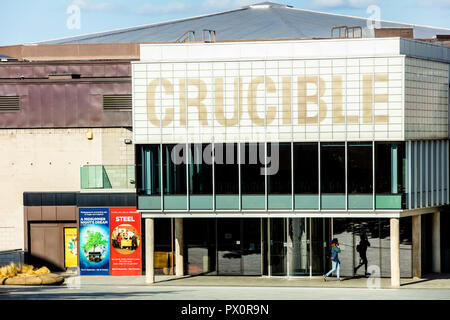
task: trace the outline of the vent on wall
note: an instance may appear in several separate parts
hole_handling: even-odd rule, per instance
[[[19,96],[0,96],[0,112],[10,112],[19,111],[20,109],[20,100]]]
[[[104,95],[103,98],[103,109],[106,111],[131,111],[132,109],[132,96],[129,94],[125,94],[123,95]]]

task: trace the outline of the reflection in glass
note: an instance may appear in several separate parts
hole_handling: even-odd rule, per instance
[[[310,272],[309,267],[310,262],[309,261],[310,256],[309,249],[309,230],[307,227],[308,223],[307,222],[308,218],[289,218],[289,226],[288,241],[293,244],[288,246],[288,249],[290,257],[289,266],[290,274],[293,276],[300,276],[309,275]]]
[[[195,274],[216,275],[216,250],[215,227],[216,219],[211,219],[197,218],[195,219],[184,219],[183,223],[184,249],[184,261],[188,274]]]
[[[160,145],[142,145],[137,147],[136,158],[136,163],[137,193],[140,195],[160,195]]]
[[[235,275],[242,274],[242,233],[240,219],[219,219],[217,222],[217,233],[218,249],[217,253],[218,259],[218,273],[221,275]]]
[[[186,195],[186,155],[185,148],[181,147],[177,147],[174,151],[175,145],[163,145],[163,168],[164,190],[164,194],[171,195],[180,195],[178,194]],[[173,161],[172,154],[179,157],[181,163],[177,163],[177,161]]]
[[[323,194],[332,193],[345,193],[345,148],[344,144],[334,143],[322,143],[321,146],[321,191]]]
[[[287,276],[286,267],[286,249],[285,245],[286,241],[286,219],[282,218],[269,218],[270,228],[270,258],[271,276]]]
[[[264,158],[265,152],[263,143],[246,143],[241,145],[241,188],[242,194],[265,194]]]
[[[291,195],[291,143],[275,143],[277,144],[267,143],[267,154],[268,160],[270,157],[270,165],[268,162],[267,166],[273,168],[275,173],[275,168],[278,167],[278,169],[275,174],[267,175],[268,193],[271,194],[282,194]]]
[[[294,148],[294,169],[294,194],[318,194],[318,143],[294,143],[293,150]]]
[[[195,194],[212,195],[213,191],[212,184],[212,161],[211,152],[212,152],[210,144],[191,144],[190,147],[189,176],[189,186],[190,194]]]
[[[406,204],[406,198],[401,196],[406,192],[406,172],[407,168],[406,163],[404,143],[381,143],[377,142],[375,145],[375,167],[376,177],[375,181],[376,203],[376,207],[379,209],[397,209],[404,208]]]
[[[372,172],[372,145],[364,143],[348,143],[348,194],[372,194],[373,191],[372,186],[373,177]]]
[[[239,194],[239,172],[238,155],[237,144],[223,144],[219,143],[214,145],[215,159],[215,192],[217,195],[224,194]]]

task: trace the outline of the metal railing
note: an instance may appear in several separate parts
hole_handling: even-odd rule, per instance
[[[349,26],[336,26],[331,29],[331,38],[362,38],[362,28],[359,26],[347,27]]]
[[[187,31],[176,40],[175,42],[179,42],[179,43],[195,41],[195,31],[191,30],[190,30],[188,31]]]
[[[2,266],[7,265],[11,263],[15,263],[17,265],[23,265],[25,260],[24,255],[24,250],[20,249],[12,249],[14,250],[10,250],[0,251],[0,266]]]

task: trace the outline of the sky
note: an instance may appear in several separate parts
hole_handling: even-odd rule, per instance
[[[157,0],[151,1],[145,0],[0,0],[0,46],[19,44],[53,39],[132,26],[142,25],[235,9],[248,5],[266,1],[264,0]],[[366,9],[371,5],[376,5],[380,8],[381,20],[400,22],[446,28],[450,28],[450,0],[278,0],[270,1],[289,5],[297,8],[364,17],[372,16]]]

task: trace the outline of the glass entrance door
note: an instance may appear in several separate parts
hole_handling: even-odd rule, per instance
[[[329,247],[331,233],[330,230],[330,219],[326,218],[269,218],[267,224],[267,245],[268,243],[267,256],[268,272],[269,276],[307,276],[319,274],[323,274],[329,267],[329,263],[326,257],[327,251]]]
[[[218,274],[223,275],[238,275],[242,274],[242,236],[241,219],[226,219],[217,219],[217,234],[218,248],[217,252],[218,258]]]
[[[288,247],[289,255],[289,276],[305,276],[310,274],[310,230],[309,226],[310,220],[309,218],[289,218],[288,221],[289,228],[288,233],[288,240],[289,242]]]

